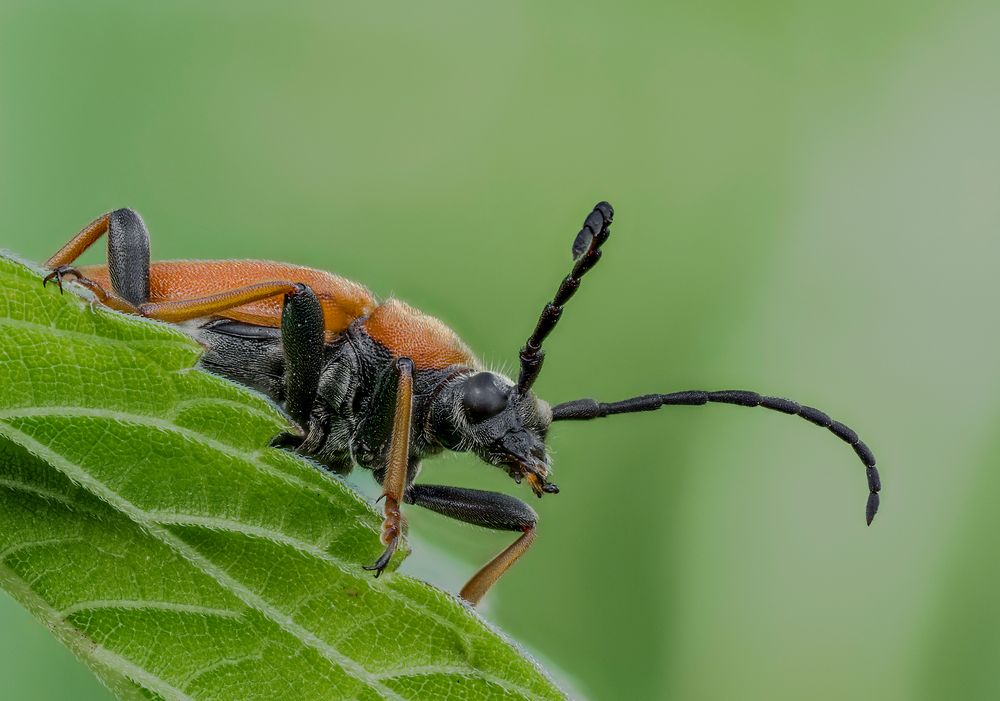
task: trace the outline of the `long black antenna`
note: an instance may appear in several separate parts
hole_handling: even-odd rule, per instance
[[[755,392],[742,390],[730,390],[710,392],[695,390],[666,394],[650,394],[611,403],[601,403],[591,399],[580,399],[557,405],[552,408],[553,421],[566,420],[586,420],[618,414],[655,410],[663,406],[680,406],[703,405],[711,402],[751,407],[761,407],[787,414],[799,416],[814,424],[828,429],[836,436],[851,446],[865,466],[870,493],[866,505],[866,522],[870,526],[879,508],[879,494],[881,483],[873,453],[851,428],[813,407],[805,406],[791,400],[761,395]]]
[[[561,316],[563,307],[576,291],[584,274],[592,268],[600,259],[602,246],[610,234],[609,228],[613,218],[614,212],[610,204],[602,201],[598,203],[586,218],[582,227],[575,239],[572,250],[575,263],[570,273],[561,283],[552,301],[546,304],[541,313],[534,331],[520,351],[520,371],[517,387],[518,393],[524,393],[530,389],[539,375],[544,358],[542,347],[543,342],[555,327]]]

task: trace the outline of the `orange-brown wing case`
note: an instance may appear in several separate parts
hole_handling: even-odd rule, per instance
[[[333,274],[305,267],[265,261],[245,260],[226,261],[164,261],[152,263],[150,267],[150,303],[196,298],[225,292],[254,283],[270,281],[285,281],[309,285],[317,296],[323,308],[327,333],[335,334],[344,331],[352,321],[368,315],[375,309],[376,303],[370,292],[361,285]],[[247,304],[226,311],[219,316],[255,325],[273,327],[280,327],[283,299],[275,297]],[[107,265],[80,267],[82,274],[109,290],[111,286]]]
[[[410,358],[418,368],[441,369],[454,365],[460,365],[476,368],[481,365],[470,350],[453,331],[442,322],[434,317],[427,315],[396,299],[389,299],[376,308],[364,322],[364,328],[370,337],[384,346],[396,357],[406,356]]]

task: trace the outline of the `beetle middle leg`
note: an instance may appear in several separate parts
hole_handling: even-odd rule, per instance
[[[285,409],[289,416],[308,434],[310,427],[310,417],[315,404],[324,361],[325,325],[322,307],[312,288],[300,283],[293,292],[285,294],[281,320],[281,330],[285,370]]]
[[[284,300],[281,318],[281,333],[285,366],[285,409],[289,416],[305,431],[309,431],[309,420],[316,398],[324,360],[325,328],[323,309],[313,290],[308,285],[281,281],[259,283],[230,291],[195,299],[139,304],[138,313],[143,316],[164,321],[178,322],[215,315],[244,304],[283,294]],[[275,440],[280,447],[297,447],[296,437],[284,433]]]
[[[410,470],[410,436],[412,425],[413,373],[415,368],[410,358],[402,357],[397,359],[382,381],[381,392],[383,399],[378,415],[375,419],[374,436],[384,431],[380,425],[391,415],[391,438],[383,469],[376,470],[375,476],[383,485],[384,511],[384,520],[382,528],[382,542],[386,545],[386,549],[376,562],[363,568],[375,572],[376,578],[385,569],[396,549],[402,533],[403,521],[400,506],[403,501]],[[389,394],[394,386],[395,390],[390,408],[384,396]]]
[[[501,493],[449,486],[427,485],[412,485],[406,494],[406,502],[424,507],[451,518],[475,525],[497,530],[510,531],[521,531],[521,535],[509,546],[480,569],[461,590],[460,596],[471,604],[476,605],[493,585],[529,548],[536,535],[537,515],[532,508],[517,498]]]

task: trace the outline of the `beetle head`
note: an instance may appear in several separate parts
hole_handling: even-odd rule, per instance
[[[472,452],[486,462],[504,468],[517,483],[526,478],[537,495],[558,492],[558,488],[546,480],[549,474],[549,460],[545,446],[545,437],[552,419],[550,407],[530,391],[520,393],[509,379],[493,372],[479,372],[456,377],[437,395],[431,412],[436,441],[451,450]]]

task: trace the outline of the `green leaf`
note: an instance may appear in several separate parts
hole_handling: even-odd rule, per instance
[[[194,368],[200,348],[175,328],[97,308],[76,295],[42,287],[39,272],[7,258],[0,259],[0,584],[39,618],[121,698],[167,698],[550,699],[564,696],[536,665],[459,600],[418,581],[390,571],[377,580],[360,568],[380,554],[378,514],[346,485],[292,455],[266,447],[268,439],[286,426],[278,412],[259,396]]]

